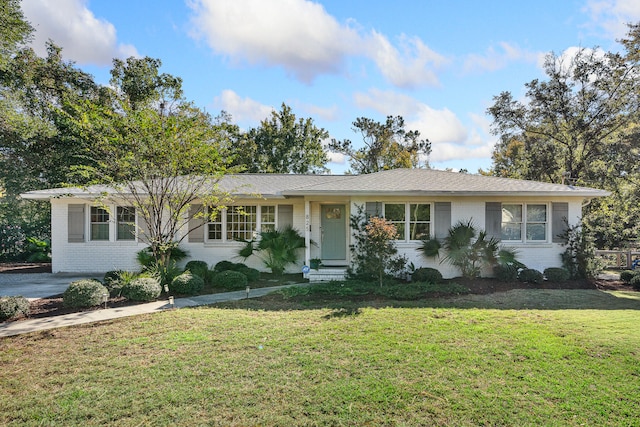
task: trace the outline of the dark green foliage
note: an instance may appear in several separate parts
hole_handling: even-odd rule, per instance
[[[51,262],[50,253],[50,242],[47,240],[41,240],[34,237],[28,237],[26,246],[25,250],[27,262]]]
[[[194,260],[190,260],[185,266],[184,270],[189,271],[193,274],[199,276],[204,279],[206,276],[208,269],[208,264],[204,261]]]
[[[187,272],[181,274],[174,278],[168,288],[173,292],[180,294],[190,295],[194,295],[201,291],[204,287],[204,280],[201,276],[191,273],[187,271]]]
[[[637,275],[636,275],[632,278],[631,279],[629,283],[634,289],[635,290],[640,290],[640,274],[639,274]]]
[[[267,268],[271,269],[272,273],[282,275],[287,265],[291,264],[295,264],[298,260],[299,251],[305,248],[305,238],[297,230],[290,226],[275,230],[261,231],[259,240],[244,241],[245,245],[238,254],[245,259],[257,253],[265,254],[261,258]]]
[[[237,269],[239,264],[229,261],[224,260],[219,262],[214,266],[214,271],[216,272],[220,272],[230,270],[235,270]]]
[[[155,300],[160,296],[162,289],[160,282],[156,278],[150,277],[140,277],[133,280],[123,287],[122,294],[128,299],[134,301],[146,302]]]
[[[561,256],[563,267],[568,270],[572,279],[589,278],[594,278],[601,270],[601,266],[595,256],[595,246],[592,237],[584,231],[582,225],[567,226],[566,230],[561,235],[565,242],[566,248],[564,252]]]
[[[30,312],[29,301],[25,298],[21,296],[2,296],[0,299],[0,322],[7,320],[20,315],[28,317]]]
[[[620,273],[620,279],[624,282],[628,284],[630,283],[632,278],[637,275],[638,275],[638,272],[633,270],[625,270]]]
[[[547,280],[551,282],[565,282],[570,279],[570,274],[568,270],[564,268],[559,268],[551,267],[545,269],[543,273]]]
[[[157,263],[153,253],[151,247],[147,247],[136,253],[136,257],[138,262],[145,270],[150,268],[154,268],[156,263]],[[176,263],[189,256],[188,252],[177,246],[171,248],[170,256],[170,260]]]
[[[518,279],[518,271],[519,269],[514,266],[510,265],[497,265],[493,267],[494,277],[498,280],[502,282],[507,282],[514,281]]]
[[[448,295],[459,295],[469,293],[469,289],[463,286],[453,283],[440,283],[418,282],[419,283],[399,284],[384,287],[374,292],[378,295],[388,298],[398,300],[417,300],[429,297],[434,297]]]
[[[248,281],[251,282],[255,282],[259,280],[260,278],[260,273],[261,272],[256,269],[245,266],[244,267],[237,270],[236,271],[240,272],[246,276]]]
[[[437,269],[431,268],[417,268],[413,273],[411,277],[411,282],[426,282],[434,284],[440,283],[443,279],[442,275]]]
[[[115,297],[120,296],[124,287],[130,282],[136,278],[136,273],[134,273],[122,270],[115,270],[105,273],[103,281],[103,285],[109,290],[110,296]]]
[[[543,282],[544,278],[543,274],[539,271],[534,269],[526,268],[521,270],[518,277],[518,281],[534,284],[538,284]]]
[[[65,291],[63,295],[63,303],[65,307],[90,307],[100,305],[104,300],[104,295],[109,296],[109,290],[98,281],[93,279],[83,279],[71,283]]]
[[[219,273],[216,275],[214,280],[216,285],[228,290],[238,290],[245,289],[248,283],[247,276],[242,273],[237,271],[228,270]]]
[[[421,245],[418,249],[425,257],[430,258],[435,258],[439,257],[440,250],[442,246],[439,240],[435,239],[431,239],[427,240],[423,240]]]

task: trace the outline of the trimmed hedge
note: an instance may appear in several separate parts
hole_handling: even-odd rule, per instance
[[[544,279],[543,275],[539,270],[526,268],[520,271],[518,278],[521,282],[531,283],[536,284],[542,283]]]
[[[109,296],[109,290],[97,280],[93,279],[83,279],[71,283],[63,294],[63,305],[66,307],[90,307],[99,305],[103,303],[105,294]]]
[[[631,280],[637,275],[638,275],[638,272],[633,270],[625,270],[620,273],[620,279],[624,282],[628,284],[630,284]]]
[[[245,266],[244,267],[237,270],[235,270],[243,274],[247,277],[248,282],[255,282],[259,280],[260,278],[260,272],[256,269]]]
[[[514,281],[518,279],[518,268],[514,266],[504,266],[498,265],[493,268],[494,275],[497,280],[503,282],[510,282]]]
[[[443,279],[442,275],[437,269],[433,268],[418,268],[412,273],[411,278],[411,282],[425,282],[435,284],[440,283]]]
[[[173,280],[169,286],[170,290],[176,293],[183,294],[192,295],[196,294],[201,291],[204,287],[204,279],[200,276],[188,270],[173,279]]]
[[[630,284],[634,289],[635,290],[640,290],[640,275],[636,275],[630,280]]]
[[[184,270],[185,272],[188,271],[195,275],[199,276],[200,278],[205,279],[208,269],[208,264],[204,261],[197,260],[193,260],[186,263]]]
[[[544,275],[548,281],[553,282],[567,282],[570,278],[570,273],[567,269],[563,268],[550,267],[544,270]]]
[[[135,279],[123,287],[122,293],[128,300],[145,302],[152,301],[160,296],[162,289],[160,282],[156,278],[148,277],[142,277]]]
[[[229,290],[240,290],[245,288],[248,282],[246,275],[242,273],[237,271],[228,270],[218,273],[215,277],[215,283],[219,286]]]
[[[29,301],[25,298],[21,296],[2,296],[0,299],[0,321],[4,321],[20,315],[29,316],[30,312],[30,308]]]

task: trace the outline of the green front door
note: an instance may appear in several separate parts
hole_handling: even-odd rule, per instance
[[[321,258],[324,260],[346,260],[346,212],[345,205],[321,205],[321,225],[322,229],[321,238]]]

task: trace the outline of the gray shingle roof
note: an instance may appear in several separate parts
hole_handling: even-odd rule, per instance
[[[491,195],[599,197],[609,195],[607,191],[590,188],[487,176],[467,174],[426,169],[396,169],[365,175],[302,175],[280,174],[241,174],[224,176],[219,183],[220,189],[239,195],[259,194],[265,197],[278,197],[312,195],[422,195],[426,196],[447,195],[456,196]],[[94,186],[86,189],[72,188],[63,188],[31,191],[22,195],[25,199],[43,199],[68,195],[81,197],[93,196],[109,190],[103,186]]]

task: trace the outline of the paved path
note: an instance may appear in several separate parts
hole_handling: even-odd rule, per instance
[[[3,273],[0,276],[0,296],[15,296],[20,295],[29,298],[41,298],[60,294],[64,292],[72,281],[89,278],[95,278],[102,280],[104,273],[97,273],[69,274],[59,273],[55,274],[49,273],[23,273],[19,274]]]
[[[168,309],[189,307],[212,304],[227,301],[233,301],[248,298],[245,290],[239,291],[214,294],[175,299],[173,308],[169,305],[167,300],[116,308],[95,310],[50,317],[0,323],[0,337],[5,337],[43,330],[101,321],[136,315],[156,312]],[[273,287],[250,289],[249,298],[257,298],[286,287],[295,286],[307,286],[308,282],[304,284],[277,286]]]

